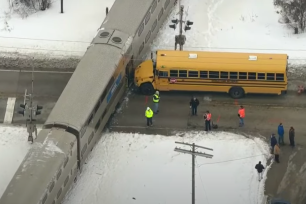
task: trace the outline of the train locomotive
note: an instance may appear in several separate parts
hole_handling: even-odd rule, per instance
[[[157,34],[159,29],[176,3],[176,0],[116,0],[80,62],[62,93],[39,134],[35,144],[29,151],[0,199],[0,204],[59,204],[77,177],[78,171],[82,171],[85,160],[101,136],[102,131],[124,95],[129,83],[133,82],[133,75],[134,69],[146,56],[150,44]]]

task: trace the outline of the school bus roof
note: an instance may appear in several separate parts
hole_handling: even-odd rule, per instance
[[[287,55],[285,54],[252,53],[245,53],[223,52],[215,52],[193,51],[185,51],[163,50],[158,50],[156,60],[157,64],[157,68],[173,68],[177,69],[198,70],[218,71],[257,72],[286,72],[287,62]]]

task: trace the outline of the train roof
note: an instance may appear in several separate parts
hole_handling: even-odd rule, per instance
[[[40,196],[44,195],[51,181],[55,176],[59,168],[64,162],[72,147],[70,143],[76,143],[76,137],[63,130],[51,129],[44,129],[39,132],[37,139],[16,172],[10,183],[0,199],[0,203],[10,204],[27,203],[27,204],[36,203],[41,198]],[[35,193],[31,192],[35,188]]]
[[[245,71],[267,72],[269,71],[282,72],[286,71],[287,65],[288,56],[285,54],[256,53],[245,53],[223,52],[189,51],[160,50],[157,53],[157,67],[161,69],[164,68],[170,68],[194,70],[225,71]]]
[[[105,19],[100,28],[113,29],[117,29],[130,35],[130,36],[134,36],[138,29],[144,19],[144,17],[148,11],[147,9],[140,9],[143,8],[147,8],[149,9],[153,2],[158,0],[116,0],[114,3]],[[122,19],[118,20],[119,16]]]
[[[92,45],[87,51],[80,62],[77,67],[50,114],[45,124],[63,124],[76,129],[78,132],[82,128],[92,111],[114,73],[122,55],[121,50],[114,46],[100,44],[96,45]]]

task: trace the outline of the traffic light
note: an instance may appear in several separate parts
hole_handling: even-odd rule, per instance
[[[41,113],[42,108],[43,110],[43,106],[41,106],[37,105],[36,107],[35,116],[42,114]]]
[[[174,19],[176,20],[171,20],[173,24],[174,25],[169,25],[169,27],[174,29],[175,31],[176,27],[176,26],[178,23],[179,22],[178,19]]]
[[[185,31],[185,32],[192,29],[191,28],[190,26],[193,25],[193,22],[189,21],[187,21],[184,29]]]
[[[23,110],[19,110],[18,113],[24,116],[25,114],[26,104],[20,104],[20,106],[22,109]]]

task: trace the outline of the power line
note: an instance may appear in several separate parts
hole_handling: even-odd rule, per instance
[[[200,172],[199,167],[198,167],[197,168],[200,179],[205,195],[207,204],[209,204],[208,195],[205,189],[203,180],[202,179]],[[197,158],[196,161],[197,166],[198,166]]]
[[[86,43],[88,44],[92,42],[80,41],[75,41],[67,40],[51,39],[44,39],[32,38],[16,37],[0,36],[0,38],[11,39],[29,40],[36,41],[45,41],[58,42],[62,42],[77,43]]]
[[[36,48],[19,47],[14,47],[4,46],[0,46],[0,48],[16,49],[32,50],[48,51],[61,52],[85,52],[85,50],[83,51],[77,51],[61,50],[54,50],[50,49]]]
[[[196,167],[198,167],[205,166],[203,165],[216,164],[230,162],[235,161],[247,159],[261,156],[265,156],[265,154],[261,154],[259,155],[255,155],[247,157],[240,158],[236,159],[226,160],[218,162],[206,163],[201,164]]]

